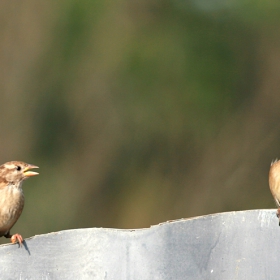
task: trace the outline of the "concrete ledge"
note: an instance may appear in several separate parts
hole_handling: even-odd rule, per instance
[[[280,274],[280,228],[274,210],[251,210],[246,211],[222,213],[188,219],[184,219],[168,222],[145,229],[128,230],[96,228],[67,230],[33,237],[25,240],[25,245],[22,249],[17,245],[0,245],[0,279],[7,279],[142,279],[230,279],[278,279]]]

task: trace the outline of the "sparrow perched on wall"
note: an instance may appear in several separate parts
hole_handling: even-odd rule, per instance
[[[37,166],[29,164],[19,161],[12,161],[4,164],[0,166],[0,237],[4,236],[7,238],[11,238],[11,242],[14,243],[19,242],[20,246],[22,244],[23,240],[22,236],[18,233],[13,235],[10,234],[10,230],[16,222],[20,216],[22,212],[24,205],[24,197],[22,188],[22,184],[24,180],[32,176],[38,175],[37,172],[30,171],[30,169],[37,168]]]
[[[272,162],[271,165],[269,173],[269,184],[272,195],[278,207],[276,214],[279,219],[279,227],[280,225],[280,160],[276,160]]]

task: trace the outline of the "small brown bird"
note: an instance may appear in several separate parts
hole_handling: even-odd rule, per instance
[[[280,225],[280,160],[276,160],[272,162],[271,165],[269,173],[269,184],[272,195],[278,207],[276,214],[279,219],[279,227]]]
[[[12,161],[4,164],[0,166],[0,237],[4,236],[7,238],[11,238],[11,242],[16,244],[17,240],[21,246],[23,240],[22,236],[17,233],[13,235],[9,234],[11,229],[21,215],[24,205],[24,196],[22,188],[23,179],[24,180],[32,176],[40,174],[29,170],[34,168],[38,168],[37,166],[29,164],[19,161]]]

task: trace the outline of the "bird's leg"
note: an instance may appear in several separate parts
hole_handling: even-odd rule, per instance
[[[23,239],[21,235],[17,233],[11,236],[11,242],[14,243],[18,242],[21,247],[22,245]]]
[[[6,235],[3,235],[7,238],[11,238],[11,242],[14,244],[14,243],[18,242],[21,247],[22,245],[23,239],[21,235],[17,233],[13,235],[10,234],[10,230]]]

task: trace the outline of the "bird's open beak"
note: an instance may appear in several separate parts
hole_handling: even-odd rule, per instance
[[[29,164],[23,171],[23,173],[26,179],[27,178],[33,176],[40,174],[39,173],[31,171],[29,171],[30,169],[39,168],[38,166],[33,165]]]

